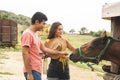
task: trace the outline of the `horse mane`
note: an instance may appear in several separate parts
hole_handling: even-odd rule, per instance
[[[92,41],[95,46],[96,44],[96,46],[102,43],[102,44],[106,44],[108,39],[110,39],[112,44],[113,42],[117,41],[115,42],[120,42],[120,41],[112,38],[113,37],[107,36],[105,38],[101,37],[97,38]]]
[[[110,36],[107,37],[107,38],[112,40],[113,41],[120,42],[120,40],[114,39]]]
[[[113,39],[113,38],[109,36],[104,36],[106,37],[99,37],[93,40],[92,43],[92,47],[98,47],[96,46],[103,44],[101,45],[106,45],[109,38],[110,40],[110,45],[114,42],[120,42],[119,40]]]

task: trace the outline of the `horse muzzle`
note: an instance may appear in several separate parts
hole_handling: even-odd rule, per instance
[[[69,59],[74,62],[78,62],[80,60],[76,60],[78,59],[74,56],[73,52],[71,55],[70,53]]]

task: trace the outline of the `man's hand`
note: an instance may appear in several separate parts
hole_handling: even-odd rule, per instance
[[[28,74],[27,76],[27,80],[34,80],[34,78],[32,74]]]
[[[68,55],[68,53],[64,51],[60,51],[52,49],[45,47],[46,46],[42,43],[41,42],[41,47],[40,47],[43,52],[48,53],[49,56],[49,54],[52,55]]]
[[[40,53],[40,55],[42,56],[42,60],[43,59],[50,57],[44,53]]]
[[[60,51],[59,54],[60,55],[68,55],[68,53],[64,51]]]

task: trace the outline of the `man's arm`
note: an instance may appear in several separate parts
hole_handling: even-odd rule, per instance
[[[64,55],[68,55],[67,52],[63,51],[59,51],[45,47],[46,46],[42,43],[41,42],[41,47],[40,47],[42,51],[46,53],[51,54]]]
[[[22,49],[22,54],[25,67],[28,73],[27,79],[28,78],[29,80],[33,80],[32,71],[30,64],[29,53],[28,55],[29,47],[27,46],[23,46]]]

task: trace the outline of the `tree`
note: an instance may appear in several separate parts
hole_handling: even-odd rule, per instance
[[[94,37],[100,37],[104,30],[100,30],[94,33],[93,34]]]
[[[18,23],[19,24],[27,26],[30,26],[31,22],[31,21],[30,17],[29,17],[22,15],[17,15],[11,12],[7,12],[7,11],[0,10],[0,19],[7,19],[12,20]]]
[[[87,33],[87,31],[88,31],[86,27],[82,27],[80,31],[79,32],[79,33],[85,35],[83,34]]]
[[[71,29],[69,32],[73,34],[75,31],[74,29]]]
[[[94,31],[90,31],[89,34],[90,35],[92,35],[92,37],[95,32]]]
[[[63,34],[67,34],[66,33],[63,29]]]
[[[8,15],[6,15],[0,14],[0,19],[8,19]]]

